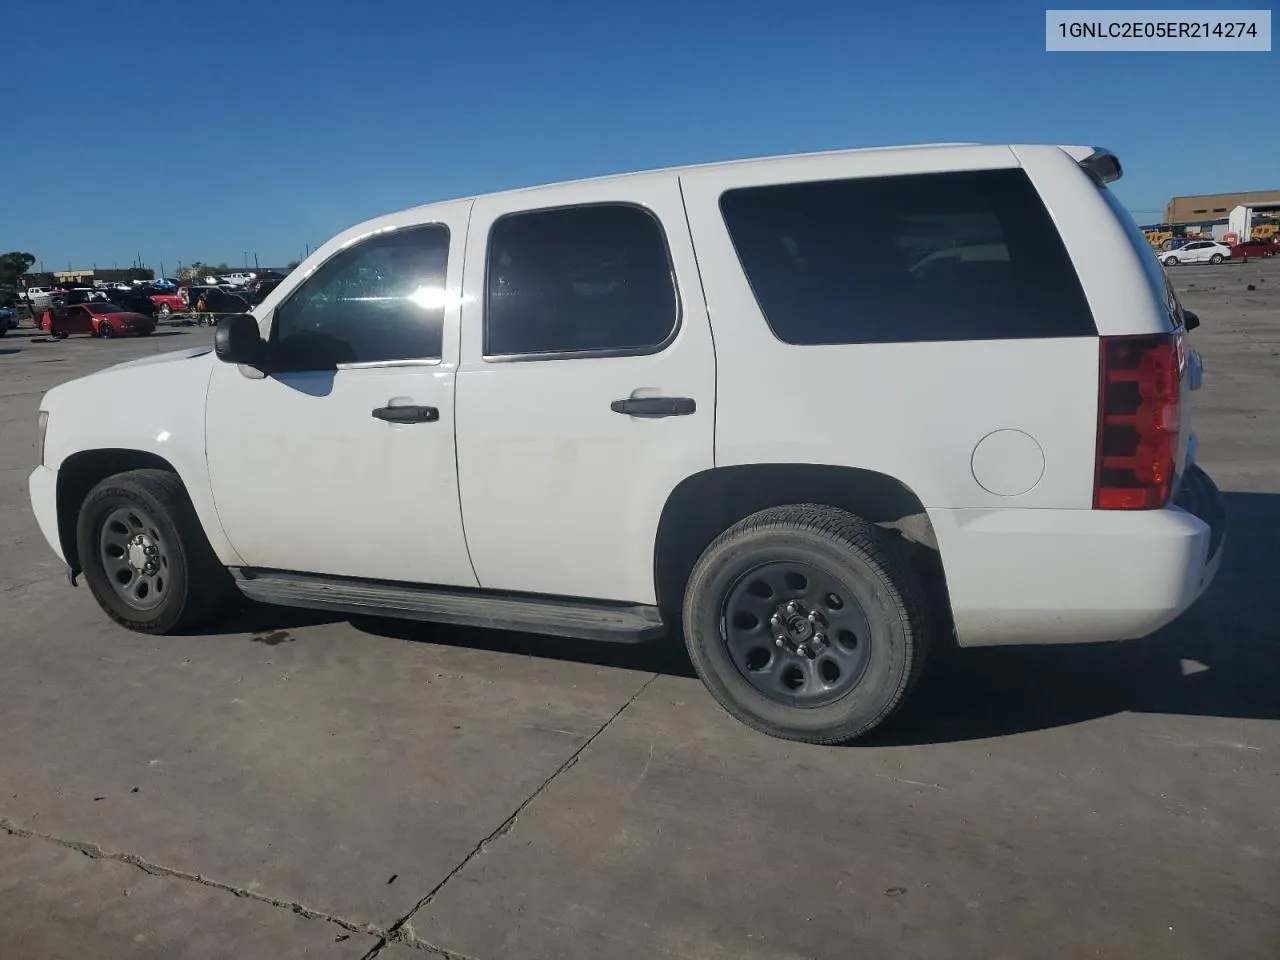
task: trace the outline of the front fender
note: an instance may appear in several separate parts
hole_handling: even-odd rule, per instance
[[[122,364],[56,387],[44,396],[40,409],[48,413],[43,464],[58,471],[72,456],[96,450],[136,451],[156,456],[172,466],[184,483],[207,538],[219,560],[228,565],[243,565],[225,535],[215,509],[205,455],[205,406],[214,359],[211,350],[203,349],[164,354]]]

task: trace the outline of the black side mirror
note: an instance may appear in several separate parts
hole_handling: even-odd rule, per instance
[[[1199,327],[1201,321],[1197,314],[1190,311],[1184,310],[1183,312],[1185,329],[1189,332]]]
[[[257,322],[252,314],[242,313],[225,316],[220,319],[215,330],[214,343],[216,356],[223,362],[248,365],[259,369],[263,366],[267,351],[266,344],[261,337]]]

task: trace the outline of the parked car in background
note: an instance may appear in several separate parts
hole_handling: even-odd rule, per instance
[[[1166,266],[1172,266],[1182,263],[1209,263],[1218,264],[1232,257],[1232,248],[1218,241],[1198,240],[1187,244],[1175,250],[1161,253],[1158,259]]]
[[[11,307],[5,306],[0,308],[0,337],[4,336],[10,329],[16,329],[20,322],[17,311]]]
[[[270,280],[258,280],[245,289],[243,296],[252,307],[262,303],[270,293],[279,286],[282,281],[277,279]]]
[[[130,311],[112,302],[94,301],[94,302],[54,307],[45,312],[41,319],[40,328],[59,340],[73,333],[81,333],[108,339],[119,336],[134,335],[147,336],[155,330],[155,322],[152,317]]]
[[[138,293],[148,297],[157,308],[157,316],[161,318],[168,317],[171,313],[188,309],[188,297],[185,289],[168,289],[152,286],[140,287]]]
[[[218,286],[191,287],[188,292],[188,298],[191,309],[200,314],[230,314],[247,312],[251,305],[244,295],[229,292]]]
[[[37,313],[45,309],[51,301],[53,296],[53,289],[39,286],[27,287],[25,292],[26,300],[33,313]]]
[[[113,291],[109,296],[110,301],[132,312],[141,314],[153,319],[157,318],[161,313],[160,307],[143,288],[132,288],[127,291]]]
[[[1273,238],[1254,238],[1240,242],[1230,247],[1232,257],[1240,259],[1247,257],[1264,258],[1280,254],[1280,242]]]
[[[95,301],[104,302],[110,299],[108,292],[94,289],[77,287],[66,291],[61,297],[61,302],[65,305],[71,305],[87,303]]]

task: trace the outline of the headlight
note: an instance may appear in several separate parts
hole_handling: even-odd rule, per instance
[[[38,416],[38,446],[40,458],[39,462],[42,466],[44,463],[45,441],[48,421],[48,411],[40,410]]]

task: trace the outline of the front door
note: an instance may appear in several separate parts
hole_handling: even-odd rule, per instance
[[[299,270],[302,278],[263,322],[273,356],[287,370],[263,377],[246,368],[217,363],[211,379],[206,411],[207,453],[213,495],[226,536],[247,566],[417,583],[475,586],[461,524],[454,443],[454,391],[458,345],[458,303],[468,202],[435,209],[431,223],[390,221],[362,238],[338,237],[321,251],[315,272]]]
[[[55,312],[55,329],[68,334],[87,334],[91,335],[95,333],[92,317],[86,308],[81,305],[74,305],[55,309],[59,312]]]
[[[658,176],[584,184],[476,200],[469,230],[463,313],[463,352],[457,387],[459,475],[468,544],[478,580],[486,588],[644,603],[654,602],[654,538],[666,499],[682,479],[714,466],[715,354],[676,178]]]

